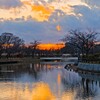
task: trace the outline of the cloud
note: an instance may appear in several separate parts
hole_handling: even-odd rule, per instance
[[[82,0],[82,2],[84,2],[88,4],[88,5],[92,7],[96,7],[96,6],[100,7],[100,1],[98,0]]]
[[[65,33],[71,29],[85,29],[89,28],[97,31],[100,31],[100,22],[99,24],[100,20],[100,10],[96,8],[91,8],[87,6],[81,5],[76,5],[78,6],[73,6],[74,14],[70,15],[66,15],[66,14],[63,16],[58,18],[60,19],[55,21],[57,22],[54,21],[54,23],[59,24],[60,25],[62,29],[62,33],[64,33],[61,35],[65,34],[67,34]]]
[[[34,17],[34,15],[32,16],[33,18],[38,20],[39,21],[48,21],[49,17],[50,17],[52,12],[53,12],[53,9],[48,7],[46,7],[42,5],[32,5],[32,12],[35,13],[36,13]]]
[[[84,6],[74,6],[74,11],[76,14],[76,15],[80,14],[83,15],[79,17],[79,19],[84,26],[94,28],[100,28],[100,23],[98,23],[100,20],[100,9],[92,8],[91,8]]]
[[[23,16],[26,21],[29,17],[30,15],[32,19],[35,20],[42,22],[45,21],[49,21],[50,18],[53,18],[51,17],[52,15],[57,16],[62,16],[62,12],[63,13],[67,15],[71,15],[74,14],[72,6],[77,5],[85,5],[85,3],[83,3],[79,0],[52,0],[54,1],[48,0],[9,0],[9,3],[8,0],[0,0],[0,4],[1,8],[5,8],[4,9],[0,9],[0,16],[1,14],[0,18],[3,18],[3,20],[10,20],[21,19]],[[78,2],[75,2],[76,1]],[[7,9],[8,8],[10,9]]]
[[[0,0],[0,8],[5,9],[14,7],[21,6],[23,4],[19,1],[21,0]]]

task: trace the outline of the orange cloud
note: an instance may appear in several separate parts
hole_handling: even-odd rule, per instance
[[[12,7],[9,9],[0,9],[0,19],[9,20],[14,20],[24,18],[25,20],[29,20],[27,19],[32,18],[34,21],[34,19],[41,22],[46,21],[48,21],[51,16],[52,18],[52,16],[56,10],[62,11],[60,12],[56,15],[53,16],[56,16],[55,19],[57,16],[60,17],[63,15],[67,15],[66,14],[68,15],[75,14],[72,6],[77,5],[83,5],[88,6],[84,3],[80,1],[82,0],[59,0],[59,3],[57,0],[55,1],[56,0],[49,2],[47,1],[49,0],[44,0],[44,2],[41,0],[20,0],[21,4],[21,6]],[[58,26],[57,28],[58,32],[60,29]],[[64,13],[61,13],[62,12]]]
[[[42,5],[32,5],[34,6],[30,6],[32,7],[32,11],[37,13],[37,16],[34,18],[37,19],[39,21],[48,21],[49,18],[54,10],[50,8],[46,7]]]
[[[61,31],[61,26],[59,25],[56,26],[57,31]]]
[[[31,7],[31,11],[32,15],[31,13],[32,18],[38,21],[48,21],[49,17],[50,17],[54,10],[55,9],[51,6],[49,6],[45,5],[47,6],[41,5],[32,4],[32,3],[27,1],[23,1],[23,4],[27,5]]]
[[[57,1],[53,1],[49,3],[47,3],[47,0],[45,1],[45,5],[43,2],[42,4],[42,0],[37,1],[34,2],[34,0],[33,1],[32,3],[32,1],[28,0],[27,1],[25,0],[23,3],[26,5],[30,6],[32,10],[31,12],[32,14],[31,13],[32,18],[38,21],[48,21],[51,16],[52,16],[53,12],[55,12],[57,10],[62,11],[60,12],[55,16],[61,17],[59,16],[67,15],[65,14],[71,15],[71,14],[75,15],[74,12],[73,8],[71,7],[74,5],[86,5],[80,1],[82,0],[80,0],[76,1],[78,0],[70,0],[72,1],[68,0],[70,1],[63,0],[65,1],[61,0],[59,2]],[[61,30],[61,27],[59,26],[58,25],[56,29],[59,31]],[[36,2],[38,3],[36,5],[35,2]]]

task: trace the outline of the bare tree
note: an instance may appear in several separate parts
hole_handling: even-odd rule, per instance
[[[70,30],[68,34],[62,39],[63,41],[72,45],[76,48],[77,48],[79,54],[79,51],[82,55],[82,58],[85,54],[87,57],[89,53],[92,48],[93,48],[97,38],[96,37],[98,33],[94,31],[90,30],[83,32],[76,30]]]
[[[2,33],[0,37],[0,46],[5,49],[5,51],[8,55],[9,56],[11,52],[12,52],[12,53],[17,51],[18,50],[20,46],[24,44],[24,40],[19,38],[19,37],[16,36],[11,33]]]
[[[39,41],[35,40],[33,41],[35,42],[31,42],[30,45],[30,46],[32,50],[32,57],[34,57],[36,53],[36,51],[38,47],[38,45],[41,43]]]

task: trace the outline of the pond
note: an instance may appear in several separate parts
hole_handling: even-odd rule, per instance
[[[91,74],[85,74],[77,72],[72,71],[74,70],[64,68],[65,64],[66,63],[37,63],[35,64],[31,63],[29,64],[22,64],[8,65],[4,65],[0,66],[0,100],[100,100],[100,77],[99,75]]]

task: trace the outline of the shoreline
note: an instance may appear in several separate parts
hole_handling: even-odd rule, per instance
[[[26,57],[22,57],[24,58],[1,58],[0,61],[0,65],[3,64],[10,64],[23,63],[33,63],[41,61],[39,59],[39,58]]]
[[[65,68],[66,69],[71,69],[76,72],[86,73],[95,74],[99,74],[100,76],[100,64],[91,64],[85,63],[86,64],[81,63],[82,64],[78,64],[76,67],[73,63],[73,65],[71,64],[66,65]],[[99,67],[99,71],[98,68],[96,70],[95,65],[98,65]],[[88,64],[88,67],[85,65]],[[92,65],[92,68],[91,66]],[[90,69],[89,70],[89,68],[90,68]]]

